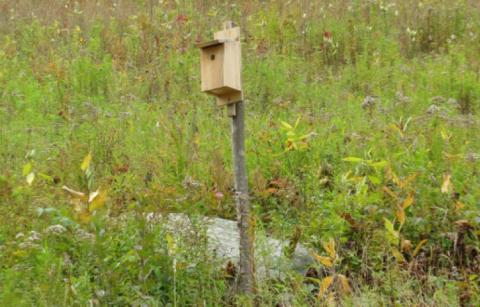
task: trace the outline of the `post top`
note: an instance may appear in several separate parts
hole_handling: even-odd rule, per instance
[[[234,22],[232,21],[225,21],[223,25],[223,26],[225,30],[233,28],[236,26]]]

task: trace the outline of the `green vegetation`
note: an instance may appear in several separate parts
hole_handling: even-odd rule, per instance
[[[471,306],[480,305],[480,116],[480,5],[473,0],[215,1],[126,1],[2,0],[0,12],[0,306],[125,305],[202,305],[246,304],[232,293],[229,276],[209,255],[202,241],[175,236],[161,224],[152,224],[144,218],[149,213],[185,212],[193,217],[201,215],[235,218],[228,118],[211,97],[200,93],[199,54],[194,43],[210,38],[226,19],[236,20],[242,28],[245,97],[247,104],[247,159],[252,200],[259,228],[280,239],[292,239],[292,233],[315,253],[318,264],[308,277],[288,271],[283,279],[261,281],[258,286],[258,304],[268,306],[338,305]]]

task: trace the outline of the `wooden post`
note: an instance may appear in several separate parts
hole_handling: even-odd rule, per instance
[[[237,211],[237,216],[240,239],[239,250],[240,254],[239,267],[239,273],[237,283],[239,292],[246,294],[255,294],[255,275],[254,254],[255,228],[254,220],[250,211],[250,204],[249,199],[247,174],[245,158],[244,131],[244,118],[245,106],[243,100],[232,105],[235,109],[232,117],[232,147],[234,167],[235,183],[235,196]]]
[[[255,274],[254,255],[255,225],[250,209],[246,163],[245,158],[245,144],[244,121],[245,107],[241,85],[241,62],[240,29],[229,21],[224,23],[224,29],[214,34],[214,41],[198,44],[202,50],[201,54],[202,78],[202,91],[216,96],[218,106],[227,105],[227,115],[231,118],[232,148],[235,183],[235,198],[237,210],[237,219],[240,237],[239,248],[239,272],[237,276],[237,292],[242,294],[251,295],[255,294]]]
[[[240,258],[239,261],[239,272],[237,281],[238,293],[251,295],[255,293],[255,274],[254,247],[255,237],[254,220],[251,213],[248,188],[248,184],[245,153],[245,135],[244,131],[245,125],[244,121],[245,107],[243,93],[242,91],[240,101],[227,105],[227,114],[232,118],[231,125],[232,148],[235,183],[235,197],[237,212],[237,220],[240,238],[239,247]],[[233,22],[229,21],[224,23],[224,29],[226,32],[230,29],[234,28]],[[239,31],[238,36],[233,38],[239,41]]]

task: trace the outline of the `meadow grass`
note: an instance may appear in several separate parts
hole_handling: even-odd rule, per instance
[[[292,239],[292,233],[300,234],[299,240],[319,255],[328,255],[324,242],[336,241],[335,265],[316,264],[314,274],[308,278],[289,271],[282,280],[266,280],[259,282],[258,301],[260,305],[420,305],[443,306],[479,304],[480,143],[478,131],[480,127],[480,8],[477,1],[460,0],[358,1],[102,1],[0,1],[0,302],[4,305],[205,305],[244,304],[241,298],[234,297],[228,276],[207,253],[206,246],[183,236],[174,245],[168,228],[146,222],[145,214],[177,212],[235,219],[230,144],[230,122],[223,110],[215,106],[214,98],[200,93],[199,52],[194,44],[209,39],[227,18],[242,26],[243,74],[246,103],[246,141],[250,188],[258,228],[280,239]],[[66,193],[62,186],[87,194],[99,190],[102,198],[90,211],[86,200]],[[330,275],[336,279],[323,295],[317,295],[319,282]],[[340,283],[339,273],[348,280],[349,290]]]

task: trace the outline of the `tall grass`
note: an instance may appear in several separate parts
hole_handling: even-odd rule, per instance
[[[281,302],[299,305],[342,301],[346,304],[465,305],[478,303],[479,247],[478,241],[480,144],[478,140],[480,87],[480,8],[477,1],[458,0],[398,1],[73,1],[0,1],[0,269],[0,303],[25,305],[118,304],[166,304],[175,300],[178,305],[232,303],[228,279],[201,247],[188,240],[179,243],[177,259],[182,264],[172,270],[172,251],[165,228],[145,225],[144,214],[151,212],[179,212],[235,218],[228,119],[212,98],[200,93],[197,42],[209,39],[225,19],[232,19],[242,27],[245,94],[247,102],[247,159],[258,227],[284,240],[299,232],[302,242],[314,251],[324,253],[322,243],[335,238],[340,259],[334,272],[346,275],[354,291],[349,298],[334,286],[325,297],[316,298],[311,280],[290,272],[284,280],[260,283],[259,301],[268,306]],[[79,220],[69,197],[60,189],[64,185],[85,192],[93,186],[109,193],[106,205],[86,223]],[[91,173],[87,179],[79,165],[90,152],[93,159]],[[58,236],[43,233],[52,224],[63,225],[68,231]],[[333,270],[319,264],[313,278],[320,280]],[[93,235],[94,241],[79,239],[78,231]],[[40,240],[31,239],[31,230],[42,234]]]

